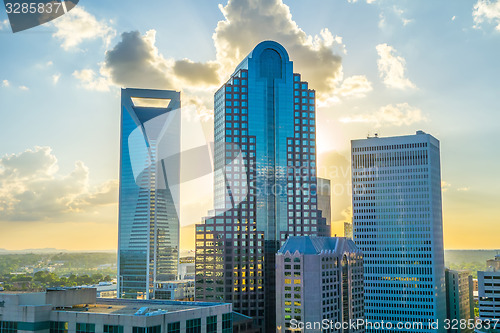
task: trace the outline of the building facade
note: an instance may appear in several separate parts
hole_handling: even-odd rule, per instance
[[[383,138],[375,137],[352,141],[353,227],[354,241],[364,254],[365,300],[365,319],[374,323],[383,321],[396,327],[397,322],[422,323],[422,327],[397,329],[395,331],[427,333],[445,332],[442,324],[438,330],[433,329],[428,323],[438,321],[442,323],[446,316],[445,275],[444,258],[439,140],[419,130],[416,135]],[[375,332],[368,325],[367,332]]]
[[[319,227],[319,231],[318,236],[325,237],[331,237],[331,218],[332,214],[331,207],[331,182],[329,179],[321,178],[317,178],[317,192],[318,208],[322,213],[322,215],[325,219],[325,226],[321,225]]]
[[[148,299],[153,297],[156,281],[176,280],[179,251],[179,217],[177,208],[179,193],[175,186],[179,184],[180,172],[179,154],[180,146],[180,92],[171,91],[133,89],[122,89],[121,109],[119,211],[118,278],[118,298],[141,298]]]
[[[478,286],[479,308],[479,318],[483,323],[483,325],[490,322],[489,329],[483,329],[478,331],[481,332],[496,333],[500,332],[500,259],[500,255],[497,255],[494,260],[488,260],[488,266],[486,271],[478,271]]]
[[[344,222],[344,237],[348,238],[353,239],[353,224],[349,222]]]
[[[460,326],[460,323],[470,323],[470,320],[474,320],[474,312],[473,289],[474,288],[472,276],[466,271],[457,271],[446,269],[445,272],[447,301],[447,318],[453,323],[459,323],[455,328],[451,328],[447,331],[450,333],[470,333],[474,332],[474,329],[466,327]]]
[[[155,290],[155,299],[175,300],[184,301],[194,301],[194,280],[174,280],[176,281],[171,281],[157,282]]]
[[[235,70],[228,81],[215,93],[214,135],[215,141],[214,211],[196,229],[196,300],[232,302],[235,311],[254,318],[258,326],[264,328],[266,332],[275,332],[275,254],[283,242],[291,235],[317,235],[320,225],[327,224],[318,209],[316,189],[316,175],[315,92],[301,76],[293,72],[293,65],[285,49],[276,42],[266,41],[257,45]]]
[[[278,332],[290,333],[295,332],[341,332],[360,333],[364,332],[364,326],[360,325],[354,329],[347,326],[336,326],[340,323],[356,323],[364,318],[363,279],[363,256],[352,240],[343,238],[305,236],[299,237],[292,237],[288,238],[276,255],[276,272],[277,305],[276,310]]]
[[[96,299],[96,289],[90,288],[83,289],[53,290],[37,293],[20,293],[14,294],[0,293],[0,324],[3,332],[8,333],[28,332],[49,333],[178,333],[182,332],[201,333],[209,332],[214,333],[233,333],[231,304],[145,300],[117,299]]]

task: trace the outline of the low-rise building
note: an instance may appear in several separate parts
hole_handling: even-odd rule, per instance
[[[195,280],[177,280],[173,281],[156,282],[155,299],[175,300],[192,301],[194,300],[195,286]]]
[[[21,332],[54,333],[165,333],[195,332],[228,333],[232,332],[232,305],[225,303],[187,302],[151,300],[109,299],[96,298],[96,288],[67,289],[59,288],[37,293],[22,293],[0,292],[0,325],[2,332],[13,333]]]

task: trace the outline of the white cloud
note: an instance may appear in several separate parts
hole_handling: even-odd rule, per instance
[[[109,26],[106,22],[97,20],[94,16],[89,13],[82,7],[78,6],[71,10],[70,12],[55,20],[53,24],[57,29],[53,36],[62,42],[61,46],[66,50],[74,49],[84,41],[89,40],[102,39],[107,47],[116,34],[115,30]]]
[[[353,115],[354,116],[341,118],[340,121],[344,123],[368,123],[376,127],[389,126],[407,126],[416,123],[426,121],[426,118],[420,109],[409,105],[408,103],[401,103],[396,105],[390,104],[382,107],[374,113]]]
[[[396,55],[396,50],[391,46],[385,43],[375,46],[380,59],[377,60],[379,74],[385,85],[391,88],[402,89],[415,88],[415,84],[405,77],[406,67],[406,62],[403,57]]]
[[[74,71],[72,75],[80,81],[83,88],[89,90],[100,91],[104,92],[109,91],[112,84],[107,77],[103,76],[98,76],[93,70],[89,69],[84,69],[79,71]]]
[[[371,82],[363,75],[355,75],[345,79],[342,83],[340,87],[337,92],[339,96],[346,97],[365,97],[367,93],[371,92],[373,90]]]
[[[495,25],[495,29],[500,32],[500,0],[478,0],[473,9],[474,28],[480,29],[483,23],[487,23]]]
[[[28,91],[30,89],[26,86],[24,85],[21,85],[20,87],[19,85],[19,89],[24,91]]]
[[[36,221],[61,218],[69,214],[93,211],[99,206],[116,203],[118,186],[117,181],[109,181],[92,188],[89,184],[89,169],[81,162],[76,162],[73,171],[65,175],[60,174],[56,158],[49,147],[36,147],[18,154],[6,155],[0,159],[0,212],[1,220],[8,221]]]
[[[53,74],[52,77],[52,82],[55,84],[57,84],[61,76],[61,74],[59,73],[55,74]]]
[[[405,26],[412,22],[414,20],[408,19],[405,16],[405,13],[406,14],[404,10],[398,7],[394,6],[393,9],[393,10],[395,14],[403,24]]]
[[[445,181],[443,181],[442,180],[441,185],[442,192],[444,192],[448,191],[451,187],[452,185],[449,183]]]
[[[2,87],[8,87],[10,86],[10,82],[8,80],[4,79],[2,82]]]
[[[462,192],[468,192],[470,189],[470,187],[461,187],[457,189],[457,191]]]

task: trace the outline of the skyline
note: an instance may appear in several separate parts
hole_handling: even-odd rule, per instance
[[[218,8],[217,3],[209,0],[196,8],[193,0],[182,4],[169,4],[179,15],[167,23],[151,24],[165,4],[152,11],[129,2],[102,4],[83,3],[70,13],[49,24],[13,35],[3,22],[0,39],[10,52],[2,55],[5,65],[0,74],[0,111],[5,121],[0,125],[0,182],[3,186],[0,192],[0,248],[15,249],[45,247],[76,249],[115,249],[117,242],[117,207],[119,86],[136,86],[182,90],[182,103],[198,105],[200,123],[207,137],[211,137],[213,97],[216,88],[228,78],[228,68],[237,63],[262,39],[274,39],[286,47],[295,66],[318,92],[318,142],[319,177],[328,171],[334,187],[345,192],[332,198],[333,233],[342,234],[343,223],[349,215],[350,197],[348,192],[350,140],[363,138],[368,133],[386,136],[411,134],[420,129],[437,137],[442,142],[442,160],[445,248],[499,248],[495,235],[500,232],[496,203],[500,197],[494,190],[499,181],[494,168],[500,160],[491,154],[496,148],[494,137],[499,119],[494,92],[498,93],[495,77],[499,70],[494,64],[500,50],[494,43],[500,36],[493,4],[500,3],[481,1],[447,7],[442,3],[432,5],[373,1],[341,2],[311,1],[306,3],[294,1],[231,1]],[[193,197],[188,183],[182,193],[181,222],[185,237],[211,206],[211,190]],[[172,32],[180,27],[196,43],[188,43]],[[132,23],[124,13],[140,10],[144,14]],[[311,10],[315,5],[325,10],[313,20]],[[346,18],[356,14],[363,23],[356,26]],[[258,22],[264,27],[248,33],[248,26]],[[137,51],[134,60],[124,56],[128,50]],[[249,33],[247,42],[239,42],[236,36]],[[249,18],[238,16],[238,9],[246,9]],[[81,34],[68,32],[74,27],[83,27]],[[443,32],[445,36],[433,36],[433,28]],[[313,71],[317,62],[322,65],[320,73]],[[148,73],[151,81],[146,83],[141,73]],[[208,176],[204,183],[209,190],[212,182]],[[474,66],[463,66],[476,58]],[[0,22],[7,16],[1,11]],[[184,119],[188,127],[194,122]],[[236,51],[230,54],[228,44]],[[455,126],[443,126],[451,121]],[[435,15],[428,18],[431,9]]]

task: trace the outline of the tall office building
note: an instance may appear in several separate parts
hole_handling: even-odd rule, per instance
[[[439,140],[419,130],[415,135],[382,138],[376,137],[352,141],[353,225],[354,241],[363,252],[364,258],[365,294],[365,316],[367,321],[375,322],[386,321],[396,326],[397,322],[420,322],[425,323],[438,320],[442,323],[446,316],[446,308],[441,187]],[[443,332],[443,324],[437,332],[424,324],[423,328],[398,330],[406,332],[432,333]],[[376,332],[367,326],[367,332]]]
[[[488,260],[487,263],[488,266],[486,271],[478,271],[478,285],[479,307],[479,318],[483,323],[484,329],[478,330],[478,332],[499,333],[500,331],[500,255],[497,255],[494,260]]]
[[[466,271],[457,271],[445,269],[447,305],[447,319],[451,319],[452,323],[458,323],[458,325],[453,326],[447,331],[450,333],[472,333],[474,329],[459,324],[464,323],[470,324],[469,320],[474,320],[473,285],[473,280],[471,275]]]
[[[364,332],[364,325],[355,325],[353,330],[350,325],[364,318],[363,297],[363,255],[351,239],[328,237],[303,236],[301,237],[289,237],[276,256],[276,268],[277,304],[276,311],[278,332],[282,333],[301,332],[341,332],[360,333]],[[345,322],[348,326],[335,326]]]
[[[318,208],[322,213],[322,215],[325,219],[325,226],[320,225],[318,236],[325,237],[331,237],[331,182],[329,179],[321,178],[317,178],[317,192]]]
[[[120,164],[119,207],[118,283],[118,298],[141,298],[148,299],[153,297],[156,282],[175,280],[177,275],[179,239],[179,218],[176,207],[179,200],[179,191],[175,186],[179,184],[180,172],[179,158],[180,142],[180,92],[171,91],[133,89],[122,89]]]
[[[253,50],[239,65],[229,79],[215,94],[215,111],[214,122],[215,144],[214,210],[202,225],[196,226],[196,282],[195,295],[197,300],[232,302],[235,311],[254,318],[257,325],[264,328],[264,332],[275,332],[275,255],[282,243],[291,235],[317,235],[319,226],[326,224],[318,208],[316,185],[315,93],[301,77],[293,72],[293,65],[285,49],[277,42],[265,41],[256,46]]]

